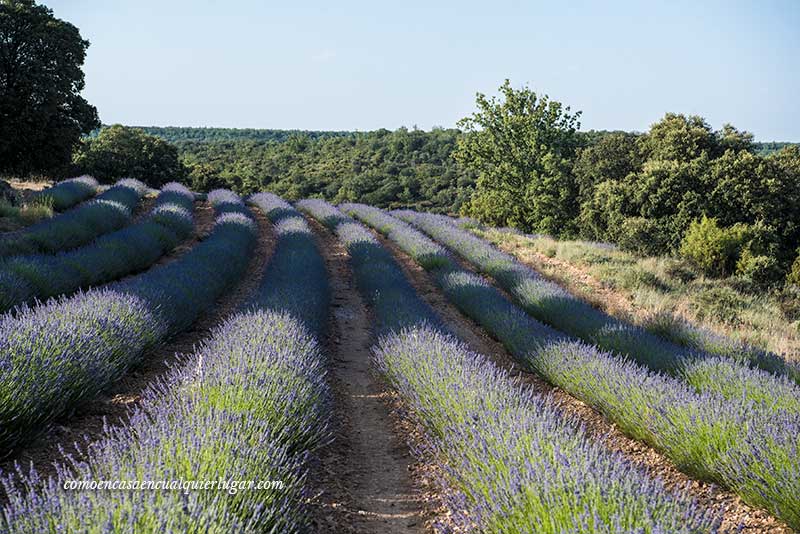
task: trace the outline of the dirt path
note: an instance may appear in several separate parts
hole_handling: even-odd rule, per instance
[[[104,420],[112,425],[125,423],[130,408],[138,402],[142,393],[150,383],[166,373],[171,365],[178,361],[181,354],[189,354],[208,335],[209,331],[229,316],[260,283],[265,267],[274,247],[274,234],[271,224],[259,211],[253,210],[259,226],[259,236],[253,256],[240,282],[221,297],[209,311],[201,315],[191,328],[160,345],[145,355],[140,365],[131,370],[117,382],[111,385],[105,394],[81,406],[72,416],[56,422],[47,434],[40,438],[15,457],[4,461],[0,466],[3,471],[13,470],[14,462],[18,462],[26,469],[32,462],[40,474],[47,476],[56,473],[52,463],[63,458],[58,448],[62,447],[68,452],[73,452],[75,442],[81,445],[87,441],[95,441],[103,435]],[[195,238],[211,229],[206,220],[208,214],[200,214]],[[176,258],[174,254],[164,258],[162,262],[172,261]],[[213,225],[213,210],[209,209],[211,225]],[[188,248],[176,254],[180,255],[185,252]]]
[[[370,349],[373,339],[370,316],[355,287],[346,250],[330,233],[315,221],[309,220],[319,240],[330,278],[332,297],[332,315],[328,345],[331,362],[329,379],[334,393],[334,442],[320,452],[320,469],[313,482],[319,493],[312,501],[317,531],[325,533],[369,533],[382,534],[427,532],[424,491],[415,487],[411,471],[415,468],[413,457],[404,441],[396,411],[397,400],[380,379],[373,374]]]
[[[660,477],[669,488],[681,489],[688,488],[700,505],[723,515],[723,532],[786,534],[793,532],[790,528],[764,511],[743,503],[739,497],[714,485],[695,480],[678,470],[671,461],[645,444],[627,437],[612,423],[592,408],[559,388],[555,388],[534,374],[523,370],[499,342],[488,335],[482,328],[460,313],[456,307],[450,304],[427,272],[396,246],[379,234],[375,233],[376,237],[391,251],[420,295],[437,311],[448,326],[474,350],[488,356],[498,365],[507,370],[519,380],[540,394],[550,394],[566,413],[576,416],[593,438],[603,443],[609,450],[621,453],[630,462],[644,470],[652,477]],[[740,523],[744,528],[740,531],[736,529]],[[460,261],[462,267],[468,268]]]

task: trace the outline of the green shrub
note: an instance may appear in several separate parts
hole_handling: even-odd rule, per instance
[[[800,320],[800,285],[796,284],[792,284],[786,286],[782,291],[778,293],[778,303],[782,313],[788,320]]]
[[[702,220],[693,220],[685,235],[680,248],[680,254],[694,263],[707,275],[716,277],[730,275],[733,271],[742,249],[750,236],[746,225],[737,224],[729,228],[723,228],[718,225],[716,219],[703,216]]]
[[[647,256],[659,254],[664,251],[667,247],[666,243],[663,237],[663,233],[657,221],[640,217],[628,217],[623,222],[618,230],[617,243],[621,249],[640,255]]]
[[[19,214],[19,209],[17,206],[13,206],[11,203],[4,199],[0,199],[0,217],[15,217]]]
[[[798,256],[794,261],[786,279],[788,284],[793,285],[800,287],[800,249],[798,249]]]
[[[775,257],[752,252],[750,248],[745,248],[741,253],[736,265],[736,271],[737,275],[744,276],[759,286],[765,286],[780,279],[782,272],[778,261]]]

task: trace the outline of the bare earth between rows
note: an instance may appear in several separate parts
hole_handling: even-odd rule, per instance
[[[403,422],[398,412],[399,401],[376,374],[372,364],[370,348],[374,341],[373,320],[356,289],[346,250],[332,234],[315,221],[309,218],[329,273],[332,298],[331,319],[327,347],[331,359],[329,379],[334,394],[333,442],[320,451],[319,466],[312,475],[312,484],[316,494],[311,501],[316,531],[330,534],[413,533],[429,532],[437,501],[413,474],[418,466],[410,452],[403,434]]]

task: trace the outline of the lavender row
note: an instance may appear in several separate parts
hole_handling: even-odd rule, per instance
[[[373,306],[382,335],[374,349],[378,367],[412,409],[427,432],[425,451],[441,462],[447,481],[456,492],[447,492],[449,508],[460,527],[482,532],[596,532],[600,533],[625,532],[713,532],[719,521],[701,511],[684,492],[673,492],[586,437],[578,422],[558,410],[549,397],[539,396],[522,387],[483,356],[474,353],[440,327],[436,314],[417,296],[395,261],[365,228],[345,218],[320,201],[303,201],[297,206],[319,220],[336,221],[331,226],[348,249],[356,278],[372,282],[358,285],[361,293]],[[436,247],[423,240],[408,240],[422,258],[437,253]],[[397,300],[397,280],[402,280],[403,298]]]
[[[156,343],[187,327],[242,275],[251,254],[256,228],[241,201],[237,202],[217,200],[215,207],[219,212],[236,204],[241,213],[224,213],[218,215],[211,235],[179,259],[119,282],[31,308],[23,307],[15,315],[7,314],[0,316],[0,455],[7,455],[46,429],[49,423],[73,410],[77,404],[94,396],[136,364],[145,352]]]
[[[377,316],[383,318],[378,325],[378,335],[393,332],[407,326],[416,324],[423,319],[441,330],[445,328],[438,317],[429,306],[419,299],[416,292],[392,257],[391,253],[381,246],[369,230],[323,200],[308,199],[297,202],[296,206],[299,210],[308,214],[334,231],[349,253],[353,265],[364,265],[370,268],[354,269],[354,275],[359,291],[374,309]]]
[[[327,330],[330,293],[327,271],[310,228],[305,219],[296,209],[276,195],[269,193],[259,193],[249,197],[249,202],[259,208],[270,220],[274,226],[277,237],[274,255],[264,276],[266,280],[256,291],[251,300],[258,307],[286,313],[300,320],[316,337],[321,338],[326,334]]]
[[[682,380],[650,371],[638,364],[568,338],[533,319],[478,276],[460,269],[452,260],[445,267],[430,269],[449,300],[503,343],[522,364],[605,414],[628,434],[649,444],[668,455],[679,468],[693,475],[722,484],[738,493],[748,502],[765,508],[794,525],[798,526],[800,505],[800,456],[798,452],[800,420],[796,413],[731,395],[727,398],[715,393],[698,393]],[[346,210],[384,233],[423,266],[418,257],[420,252],[440,246],[406,224],[378,209],[360,205],[345,205]],[[759,374],[765,380],[775,380],[765,372],[742,368],[752,378]],[[714,367],[725,360],[706,359],[698,364]],[[737,377],[727,377],[727,384],[735,383]],[[442,249],[438,254],[447,259],[446,252]]]
[[[762,352],[760,357],[722,358],[705,353],[693,351],[660,338],[639,327],[618,320],[574,297],[556,284],[545,279],[509,255],[498,250],[485,241],[458,227],[447,217],[405,211],[393,212],[397,217],[417,227],[466,259],[482,272],[491,277],[504,289],[533,317],[561,331],[604,349],[627,356],[656,371],[664,371],[679,376],[700,391],[715,391],[732,399],[742,397],[780,409],[790,409],[800,413],[800,388],[786,375],[795,376],[790,366],[776,356]]]
[[[134,210],[147,190],[146,186],[137,180],[125,179],[96,197],[56,216],[38,223],[0,239],[0,258],[19,254],[52,253],[81,246],[106,233],[121,228],[130,222]]]
[[[705,352],[709,355],[730,358],[753,365],[778,375],[786,375],[800,384],[800,367],[794,362],[788,361],[778,355],[709,330],[693,324],[686,320],[664,315],[656,315],[640,326],[647,331],[670,342],[695,351]],[[486,229],[479,221],[463,217],[458,219],[440,218],[441,222],[449,222],[463,229]],[[519,235],[533,239],[544,237],[552,238],[542,234],[524,234],[517,229],[508,227],[494,229],[503,233]],[[617,248],[615,244],[600,242],[583,242],[597,248],[612,250]]]
[[[33,198],[35,202],[50,204],[55,211],[62,211],[90,198],[96,194],[98,190],[99,184],[96,179],[87,175],[61,181],[46,189],[35,194]]]
[[[201,347],[165,380],[149,388],[128,427],[111,430],[104,441],[89,446],[86,462],[69,462],[59,467],[58,476],[48,481],[43,491],[35,487],[35,475],[28,477],[28,484],[20,491],[7,482],[9,501],[2,511],[4,532],[76,531],[87,532],[263,532],[298,533],[312,530],[303,503],[310,495],[304,490],[309,457],[317,446],[329,440],[330,393],[325,377],[326,361],[316,339],[324,327],[316,318],[327,316],[328,292],[326,270],[304,218],[274,195],[260,194],[250,198],[276,224],[277,244],[260,286],[244,307],[211,334]],[[256,480],[280,482],[283,487],[230,493],[221,490],[161,492],[121,491],[64,492],[61,487],[66,480],[98,478],[124,480]],[[297,295],[289,306],[282,305],[282,296]]]
[[[24,303],[32,304],[35,298],[41,300],[60,295],[70,294],[80,289],[104,283],[147,268],[189,236],[193,229],[193,195],[183,185],[172,183],[164,186],[157,198],[153,209],[142,221],[102,236],[86,246],[52,255],[44,254],[11,257],[0,261],[0,313]]]

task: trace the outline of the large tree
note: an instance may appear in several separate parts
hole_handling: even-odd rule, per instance
[[[85,141],[75,156],[75,172],[92,175],[102,182],[109,183],[119,179],[129,177],[138,179],[152,187],[157,188],[170,181],[179,181],[185,178],[186,170],[180,160],[175,146],[158,137],[147,134],[140,129],[118,125],[114,125],[101,130],[97,137]]]
[[[501,98],[488,98],[482,94],[477,95],[478,111],[458,123],[466,132],[459,140],[455,156],[458,162],[478,175],[477,186],[468,209],[470,214],[492,224],[510,225],[524,230],[566,235],[575,231],[575,219],[578,213],[577,185],[572,173],[572,162],[579,143],[577,135],[579,112],[571,115],[570,108],[545,96],[539,96],[527,87],[516,90],[507,79],[500,88]]]
[[[74,147],[79,143],[81,135],[100,126],[97,110],[80,95],[85,83],[82,68],[89,42],[83,39],[74,25],[54,17],[50,9],[31,0],[0,0],[0,172],[17,173],[57,173],[69,164]]]

